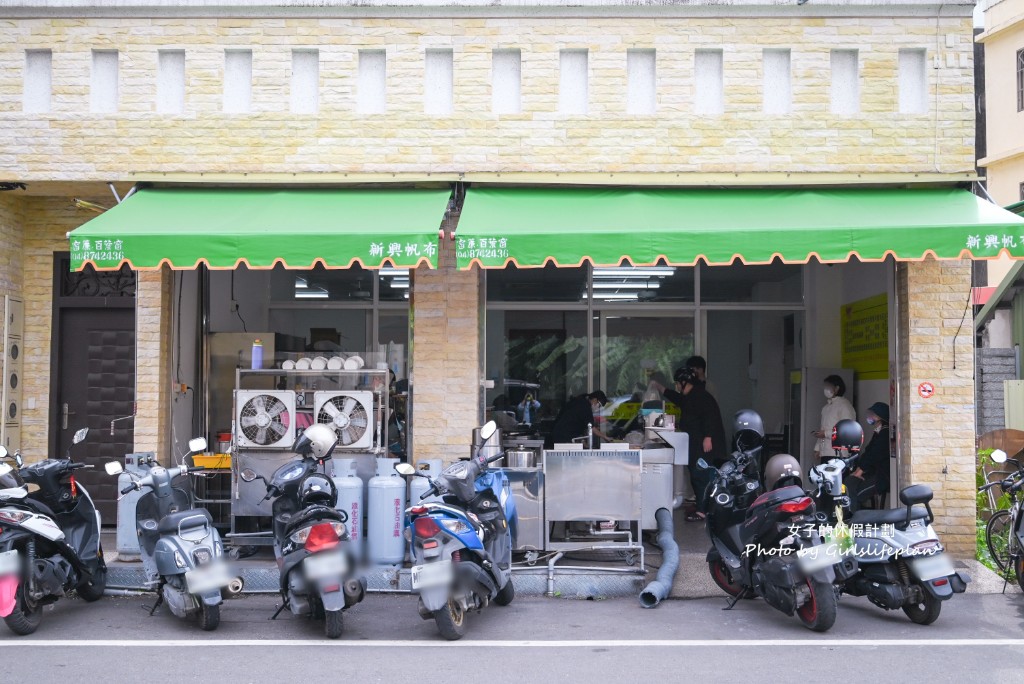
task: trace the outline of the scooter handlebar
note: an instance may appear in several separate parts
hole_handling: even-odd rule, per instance
[[[489,464],[495,462],[504,458],[504,451],[503,451],[486,460],[485,463]]]
[[[432,481],[430,488],[420,495],[419,500],[423,500],[430,496],[436,495],[440,494],[440,491],[436,485]]]
[[[120,495],[125,495],[132,491],[136,489],[136,483],[133,482],[133,483],[120,490]]]

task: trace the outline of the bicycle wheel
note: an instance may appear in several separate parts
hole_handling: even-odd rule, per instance
[[[994,513],[986,525],[985,536],[987,547],[992,558],[1000,572],[1005,571],[1010,563],[1010,533],[1011,529],[1010,512],[1006,510],[1001,510]]]

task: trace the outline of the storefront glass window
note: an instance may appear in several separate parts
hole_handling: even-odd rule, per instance
[[[588,274],[588,267],[572,268],[559,268],[550,264],[542,268],[519,268],[511,265],[505,269],[487,271],[487,302],[581,302],[585,300]]]
[[[597,267],[593,269],[592,284],[594,302],[693,302],[695,293],[694,282],[694,269],[690,267],[655,266],[645,267],[634,267],[624,265],[617,267]]]

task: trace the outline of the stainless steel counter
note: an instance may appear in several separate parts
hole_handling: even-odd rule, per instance
[[[532,468],[501,468],[508,479],[515,502],[518,520],[513,539],[513,550],[518,551],[542,551],[545,547],[544,473],[540,466]]]

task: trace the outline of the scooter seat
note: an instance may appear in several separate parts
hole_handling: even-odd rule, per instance
[[[177,534],[180,529],[184,530],[191,529],[205,525],[211,527],[213,524],[212,518],[206,509],[199,508],[168,514],[160,520],[158,527],[158,533],[164,535]]]
[[[850,521],[852,525],[892,525],[897,528],[901,529],[907,525],[907,508],[898,508],[897,509],[875,510],[862,509],[855,512]],[[911,510],[910,520],[922,520],[929,518],[928,511],[923,508],[916,506]]]

